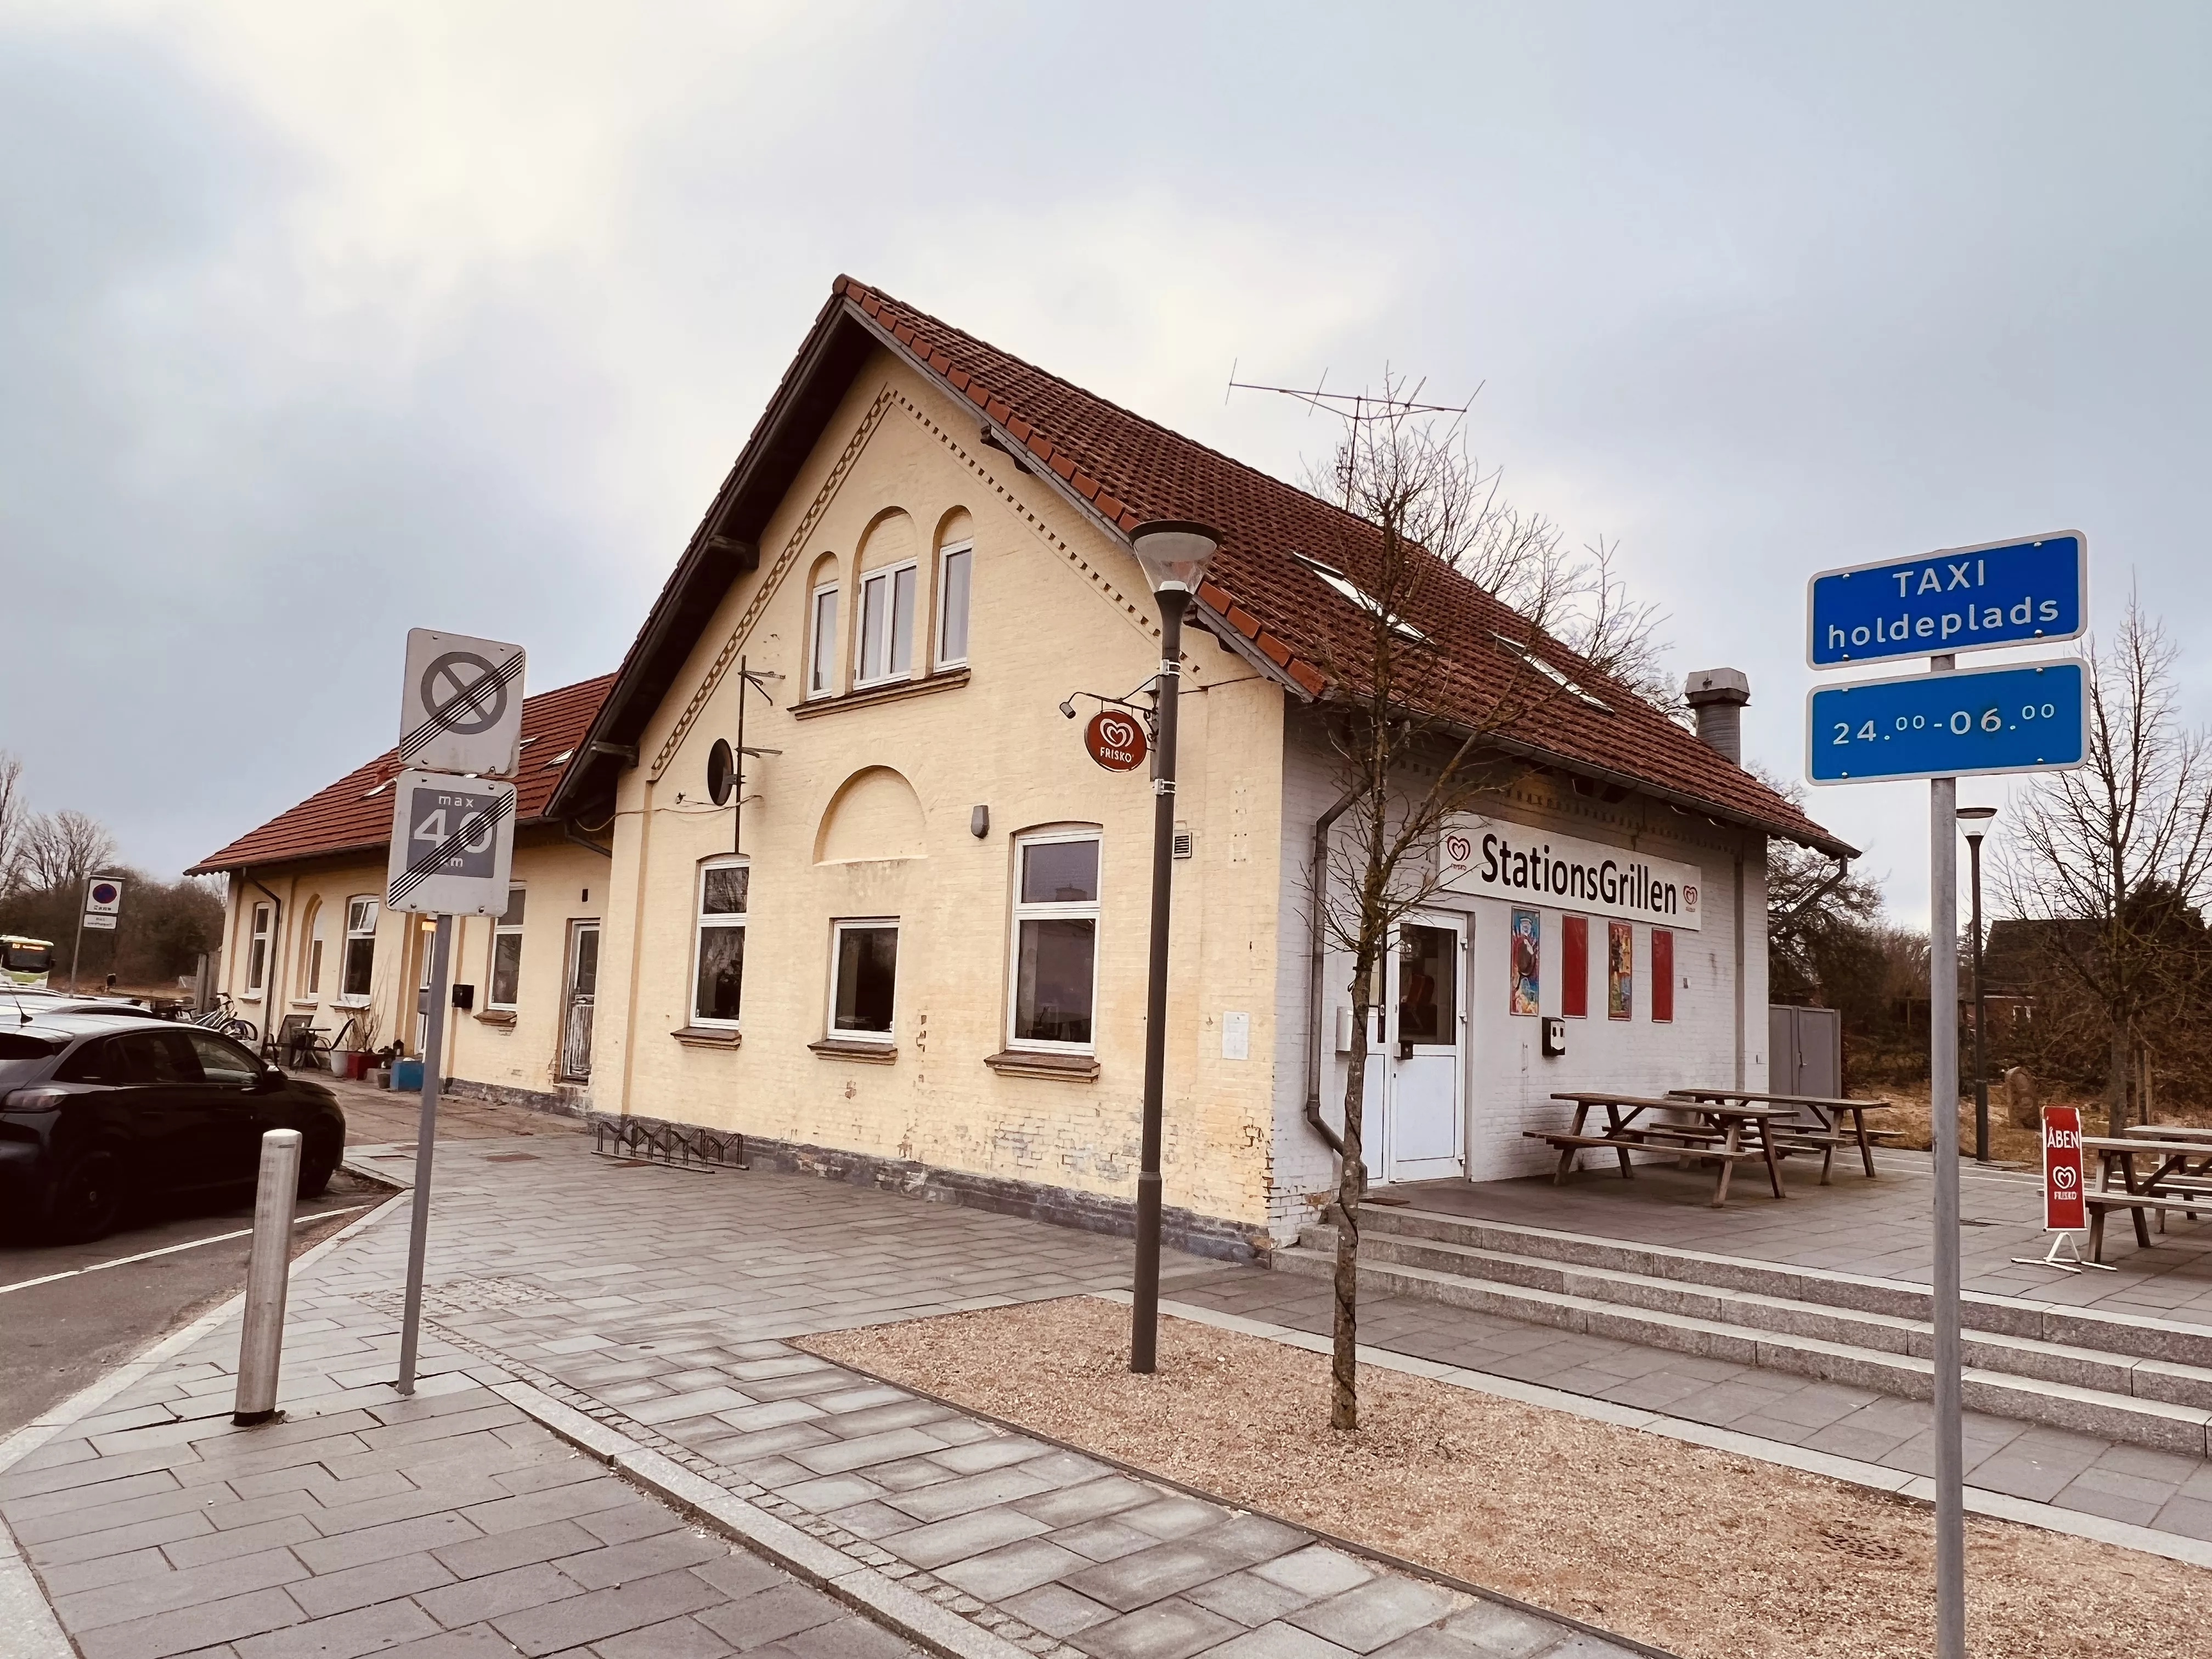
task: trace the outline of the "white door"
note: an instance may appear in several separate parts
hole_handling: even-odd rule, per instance
[[[1400,924],[1390,950],[1382,1064],[1387,1074],[1382,1166],[1386,1182],[1457,1176],[1464,1172],[1462,1112],[1466,1022],[1463,992],[1466,937],[1462,919],[1422,916]]]

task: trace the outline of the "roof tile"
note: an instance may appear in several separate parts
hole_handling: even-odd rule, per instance
[[[393,810],[391,792],[375,788],[401,771],[395,747],[204,859],[191,873],[202,873],[340,852],[380,848],[387,844]],[[527,697],[522,708],[521,735],[524,744],[516,783],[518,823],[541,818],[568,763],[550,764],[580,745],[616,677],[611,674]]]

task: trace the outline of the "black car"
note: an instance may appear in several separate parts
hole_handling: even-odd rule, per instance
[[[343,1153],[344,1115],[331,1091],[261,1061],[234,1041],[202,1028],[110,1012],[35,1014],[25,1024],[0,1001],[0,1228],[57,1241],[91,1240],[112,1230],[133,1197],[251,1183],[257,1176],[262,1133],[272,1128],[295,1128],[303,1134],[299,1195],[312,1198],[325,1192]]]

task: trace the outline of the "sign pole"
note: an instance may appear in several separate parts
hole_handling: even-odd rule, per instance
[[[419,1122],[397,1392],[411,1397],[415,1386],[435,1127],[449,988],[451,945],[455,919],[449,914],[438,915],[434,943]]]
[[[1956,822],[1956,779],[1940,776],[1930,780],[1930,853],[1931,1120],[1934,1183],[1933,1351],[1936,1495],[1937,1659],[1965,1659],[1963,1489],[1960,1305],[1960,1238],[1958,1102]],[[1954,669],[1955,659],[1946,653],[1931,658],[1931,672],[1946,674]]]
[[[70,982],[70,995],[76,995],[78,989],[78,970],[84,924],[84,902],[82,895],[72,953]]]

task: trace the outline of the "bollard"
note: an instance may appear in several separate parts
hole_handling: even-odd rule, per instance
[[[240,1427],[259,1424],[275,1418],[289,1279],[289,1249],[299,1178],[301,1137],[297,1130],[276,1129],[263,1134],[252,1241],[246,1291],[245,1310],[233,1422]]]

